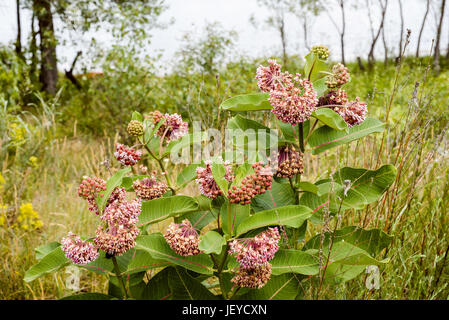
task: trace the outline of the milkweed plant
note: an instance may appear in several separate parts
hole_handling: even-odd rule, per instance
[[[343,217],[379,200],[395,180],[396,168],[387,165],[371,170],[360,168],[336,168],[318,181],[310,182],[304,174],[308,164],[303,155],[307,152],[314,156],[385,129],[383,122],[367,117],[367,104],[358,97],[350,98],[344,89],[350,82],[349,70],[342,64],[328,65],[329,49],[316,45],[306,57],[303,73],[290,74],[273,60],[258,68],[255,76],[260,92],[236,96],[223,102],[219,109],[228,116],[225,128],[203,129],[199,123],[187,124],[180,115],[163,113],[156,110],[144,115],[134,112],[126,129],[135,145],[117,144],[114,153],[115,160],[105,170],[103,177],[82,177],[77,195],[85,200],[98,225],[94,235],[80,235],[69,232],[62,240],[36,248],[37,263],[27,271],[24,280],[29,282],[70,265],[101,274],[109,279],[108,293],[76,293],[63,299],[308,299],[313,291],[318,299],[322,287],[336,285],[360,276],[369,267],[388,263],[388,258],[380,258],[382,251],[391,243],[392,237],[380,230],[342,225]],[[244,117],[254,113],[270,113],[274,115],[269,125]],[[163,228],[164,232],[154,232],[155,224]],[[191,183],[196,193],[187,187]]]

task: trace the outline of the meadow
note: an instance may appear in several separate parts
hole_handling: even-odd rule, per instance
[[[127,64],[126,73],[108,72],[96,77],[80,77],[84,90],[79,92],[65,79],[56,97],[46,97],[33,89],[31,81],[23,75],[26,67],[10,56],[0,74],[3,95],[0,101],[0,167],[0,265],[0,298],[5,299],[58,299],[75,292],[68,284],[70,273],[66,268],[28,283],[23,280],[25,273],[36,261],[35,248],[52,241],[58,241],[70,231],[89,234],[95,231],[95,216],[88,210],[85,201],[77,196],[77,188],[83,176],[98,175],[105,171],[104,160],[112,161],[115,143],[127,140],[125,129],[133,110],[145,113],[152,111],[176,112],[191,120],[201,120],[204,127],[214,126],[217,107],[222,101],[234,95],[258,91],[254,77],[256,69],[265,59],[244,60],[227,64],[219,72],[218,82],[214,74],[176,73],[160,76],[152,74],[126,60],[120,63]],[[393,241],[381,254],[391,260],[381,267],[379,290],[368,290],[365,285],[367,275],[363,273],[351,281],[318,289],[313,277],[300,296],[307,299],[449,299],[449,236],[447,226],[449,222],[449,109],[447,98],[449,79],[449,66],[442,63],[441,73],[436,76],[432,69],[430,56],[418,59],[405,57],[399,65],[390,60],[387,66],[378,61],[370,71],[362,71],[356,63],[348,63],[352,81],[347,93],[359,96],[368,103],[369,115],[386,122],[386,130],[316,156],[306,155],[304,180],[314,181],[344,166],[374,169],[385,163],[394,165],[398,172],[394,183],[378,201],[360,210],[352,209],[342,217],[342,224],[359,226],[367,229],[378,228],[393,236]],[[100,275],[81,269],[79,292],[108,292],[108,281]],[[303,65],[302,58],[291,56],[286,69],[293,73]],[[311,225],[305,236],[306,241],[322,229],[320,225]],[[198,196],[200,191],[188,186],[180,194]],[[163,232],[167,225],[166,221],[151,226],[151,230]],[[184,167],[169,165],[168,170],[176,175]],[[275,120],[272,114],[262,119],[266,125]],[[152,170],[158,164],[149,162],[148,166]]]

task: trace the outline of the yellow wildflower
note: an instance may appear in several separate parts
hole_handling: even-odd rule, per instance
[[[20,227],[24,230],[36,230],[42,228],[43,224],[41,220],[39,218],[38,214],[33,208],[32,203],[23,203],[19,209],[19,216],[17,217],[17,221]]]

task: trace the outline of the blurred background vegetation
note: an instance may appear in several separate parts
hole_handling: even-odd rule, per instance
[[[16,0],[18,20],[22,11],[32,12],[32,34],[26,41],[22,40],[19,22],[17,41],[0,46],[0,263],[5,267],[0,270],[0,299],[53,299],[67,295],[64,270],[29,284],[23,282],[23,274],[34,262],[34,247],[59,239],[69,231],[86,233],[93,232],[93,218],[75,192],[83,175],[104,175],[103,161],[111,158],[115,141],[127,141],[126,126],[134,110],[145,113],[155,110],[172,113],[177,112],[190,121],[201,120],[205,128],[215,126],[218,104],[231,96],[258,91],[255,75],[258,66],[271,57],[283,63],[284,69],[294,73],[302,71],[303,56],[287,53],[286,15],[294,15],[303,25],[306,43],[315,44],[308,28],[311,17],[321,14],[329,15],[341,41],[340,51],[333,55],[335,62],[345,62],[353,77],[348,89],[349,96],[359,96],[368,103],[369,114],[387,122],[385,137],[375,136],[307,160],[306,179],[311,181],[345,165],[373,169],[382,163],[395,163],[400,173],[393,187],[379,203],[345,217],[347,223],[368,227],[379,227],[395,236],[395,241],[385,254],[392,260],[382,271],[381,290],[367,291],[362,278],[328,289],[323,297],[331,299],[447,299],[449,295],[449,273],[448,264],[449,236],[447,226],[449,222],[449,112],[448,108],[449,52],[443,50],[442,28],[449,17],[445,0],[425,0],[427,10],[417,23],[423,29],[426,24],[435,23],[434,44],[427,55],[420,56],[420,40],[409,44],[403,21],[397,49],[387,47],[385,40],[385,11],[392,2],[400,3],[399,20],[407,13],[404,0],[365,1],[379,15],[371,25],[371,44],[369,52],[353,61],[345,60],[345,40],[348,34],[344,13],[347,8],[364,1],[336,0],[332,2],[303,0],[258,1],[273,14],[263,22],[278,33],[281,46],[278,56],[253,58],[238,54],[236,31],[227,30],[218,22],[208,23],[200,35],[185,32],[171,72],[161,75],[156,65],[160,58],[147,54],[153,29],[165,27],[158,19],[171,2],[160,0],[105,0],[83,1],[57,0]],[[70,70],[58,70],[57,48],[62,44],[61,30],[81,34],[102,28],[112,36],[111,46],[106,51],[93,40],[89,47],[77,52]],[[95,275],[82,272],[82,291],[106,291],[106,282]],[[374,54],[375,48],[384,46],[382,59]],[[333,8],[339,12],[338,17],[329,13]],[[256,23],[257,17],[249,17],[249,23]]]

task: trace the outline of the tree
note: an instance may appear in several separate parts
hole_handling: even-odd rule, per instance
[[[283,64],[286,65],[288,61],[287,50],[286,20],[286,15],[290,12],[292,4],[292,0],[258,0],[259,4],[264,6],[270,10],[271,15],[265,21],[267,25],[275,29],[278,33],[281,41],[282,49]]]
[[[384,27],[386,13],[388,4],[388,0],[378,0],[379,5],[381,10],[381,19],[378,29],[377,27],[377,32],[372,32],[372,40],[369,53],[368,56],[368,65],[371,69],[374,64],[375,61],[374,52],[377,41]],[[369,6],[367,10],[370,10]]]
[[[67,31],[73,35],[81,36],[90,31],[105,30],[120,42],[127,41],[131,51],[139,47],[143,48],[145,40],[149,41],[150,37],[147,33],[151,28],[160,26],[157,21],[157,17],[167,8],[163,0],[33,0],[26,0],[24,8],[33,11],[32,25],[34,29],[33,20],[37,19],[39,30],[33,33],[31,46],[36,44],[34,36],[39,35],[39,54],[32,53],[32,57],[40,56],[40,74],[39,78],[42,84],[42,89],[50,94],[55,94],[58,78],[56,47],[61,43],[62,30]],[[59,29],[54,25],[54,20],[58,20]]]
[[[186,32],[183,36],[182,40],[183,44],[181,48],[176,52],[176,56],[180,58],[179,68],[180,68],[179,72],[199,72],[199,73],[212,75],[216,73],[224,62],[224,59],[228,54],[234,45],[237,38],[237,33],[234,31],[225,31],[219,22],[215,22],[213,23],[208,23],[204,29],[205,33],[200,37],[195,37],[192,32]]]
[[[403,49],[403,43],[404,25],[404,20],[403,7],[402,0],[398,0],[399,9],[400,19],[400,34],[399,47],[398,58],[401,57]]]
[[[310,25],[312,24],[311,21],[314,17],[316,17],[323,8],[321,3],[313,0],[301,0],[297,1],[291,1],[290,6],[290,10],[298,19],[303,30],[304,42],[304,47],[310,52],[311,47],[308,41],[308,37]]]
[[[426,9],[421,26],[417,42],[416,57],[418,58],[419,56],[420,46],[423,32],[426,22],[430,9],[430,6],[431,0],[426,0]]]
[[[440,15],[437,30],[436,38],[435,42],[434,61],[434,68],[436,73],[439,74],[440,72],[440,65],[439,61],[440,57],[440,46],[441,34],[444,17],[446,0],[442,0],[441,4]]]
[[[337,24],[333,17],[334,13],[329,11],[328,7],[328,3],[329,2],[325,1],[322,3],[322,7],[325,8],[326,13],[330,20],[334,26],[338,33],[340,38],[341,57],[341,61],[344,65],[345,63],[345,42],[346,24],[345,7],[345,3],[348,1],[342,0],[336,0],[341,13],[341,25]]]

